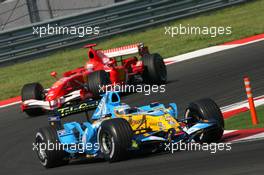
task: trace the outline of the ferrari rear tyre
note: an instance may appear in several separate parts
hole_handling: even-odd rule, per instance
[[[35,150],[39,159],[40,163],[45,167],[48,168],[52,168],[58,166],[64,165],[68,163],[69,161],[69,159],[67,157],[67,152],[64,151],[62,146],[60,146],[58,139],[56,130],[53,128],[49,126],[49,127],[40,128],[37,133],[36,136],[35,141],[35,145],[37,145],[37,149]]]
[[[36,100],[44,100],[44,94],[43,92],[44,90],[41,84],[39,83],[32,83],[24,85],[21,91],[22,102],[33,99]],[[44,114],[43,110],[40,108],[33,108],[29,109],[25,109],[26,114],[32,117],[37,116]]]
[[[202,99],[192,103],[191,102],[186,110],[185,118],[186,117],[190,117],[193,119],[189,122],[194,123],[194,124],[200,120],[204,120],[211,121],[216,123],[216,127],[213,129],[209,129],[199,136],[199,138],[200,142],[205,143],[219,142],[221,139],[223,135],[224,129],[224,121],[222,113],[219,107],[218,106],[212,99],[206,98],[207,99]]]
[[[106,85],[110,84],[110,81],[109,74],[103,70],[99,70],[99,71],[92,72],[88,77],[88,87],[91,92],[92,92],[94,100],[95,99],[100,99],[100,94],[104,93],[103,92],[101,88],[105,86]]]
[[[163,84],[167,82],[167,71],[163,58],[157,53],[153,53],[155,54],[150,54],[144,55],[144,57],[142,59],[144,66],[143,79],[145,83],[154,84]]]
[[[124,119],[120,118],[113,118],[115,119],[111,119],[103,121],[99,129],[98,130],[98,142],[100,146],[100,150],[103,155],[105,159],[111,162],[114,162],[123,160],[127,158],[129,154],[128,149],[131,147],[132,141],[133,132],[131,127],[129,123]]]

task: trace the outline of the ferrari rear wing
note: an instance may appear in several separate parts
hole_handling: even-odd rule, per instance
[[[101,50],[102,53],[108,57],[111,58],[119,56],[129,55],[131,54],[135,54],[139,52],[139,49],[143,47],[145,45],[142,43],[135,43],[137,44],[133,44],[120,47],[116,48],[109,49],[105,50]]]

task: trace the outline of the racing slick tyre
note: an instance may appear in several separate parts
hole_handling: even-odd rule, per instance
[[[111,119],[103,121],[98,131],[98,142],[100,146],[100,150],[106,160],[113,162],[120,161],[125,159],[128,158],[129,153],[128,149],[131,147],[132,141],[133,132],[131,127],[129,123],[124,119],[120,118],[113,118],[115,119]]]
[[[40,128],[37,132],[35,140],[35,144],[37,147],[35,150],[39,159],[40,162],[44,167],[49,168],[68,164],[69,160],[68,158],[67,160],[67,153],[63,150],[62,145],[59,144],[56,130],[53,128],[49,126],[49,127]]]
[[[44,100],[44,94],[43,92],[44,90],[41,84],[39,83],[31,83],[29,84],[25,84],[22,89],[21,92],[22,102],[32,99],[37,100]],[[29,109],[25,109],[26,114],[32,117],[37,116],[44,114],[44,111],[40,108],[33,108]]]
[[[216,127],[212,129],[205,130],[202,134],[198,136],[199,138],[196,137],[196,139],[194,139],[203,143],[212,143],[219,142],[221,139],[223,135],[224,129],[224,121],[222,113],[219,107],[218,106],[212,99],[206,98],[207,99],[202,99],[195,102],[189,104],[188,108],[186,110],[185,117],[191,118],[193,119],[189,120],[189,124],[192,125],[198,122],[199,121],[203,121],[205,120],[210,122],[211,121],[216,123]]]
[[[142,57],[142,59],[144,66],[143,79],[145,83],[154,84],[163,84],[167,82],[167,71],[163,58],[157,53],[153,53],[155,54],[147,54]]]
[[[100,99],[100,94],[102,94],[103,93],[101,89],[99,88],[104,86],[110,84],[110,81],[109,74],[103,70],[98,70],[100,71],[91,72],[93,73],[89,74],[88,79],[88,87],[91,92],[92,92],[94,100],[95,99]]]

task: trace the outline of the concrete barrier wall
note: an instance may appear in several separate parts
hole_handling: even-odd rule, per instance
[[[58,17],[75,13],[77,13],[94,8],[100,7],[112,4],[116,1],[114,0],[49,0],[52,13],[52,14],[54,18]],[[50,19],[50,14],[48,6],[47,0],[39,0],[37,1],[40,17],[42,21],[46,19]]]
[[[36,0],[38,8],[41,22],[51,18],[52,15],[54,18],[80,12],[94,8],[109,5],[115,3],[115,0]],[[26,4],[27,0],[5,0],[7,1],[0,0],[0,31],[12,28],[20,27],[21,26],[31,24],[30,20],[28,8]],[[50,8],[48,8],[48,1],[50,5]]]
[[[22,0],[18,1],[14,0],[15,1],[10,1],[4,2],[0,4],[0,31],[4,29],[13,28],[25,25],[30,24],[30,19],[28,13],[28,9],[26,4],[26,0]],[[14,7],[15,9],[13,12]],[[16,8],[15,7],[16,5]]]

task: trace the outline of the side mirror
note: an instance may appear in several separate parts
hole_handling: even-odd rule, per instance
[[[108,63],[109,66],[114,66],[116,64],[116,60],[111,58]]]
[[[56,79],[57,79],[57,72],[54,71],[49,74]]]

